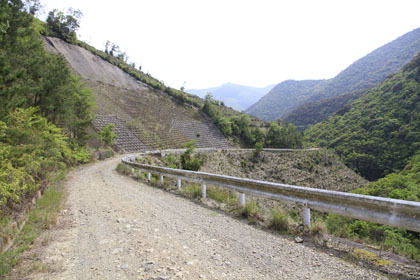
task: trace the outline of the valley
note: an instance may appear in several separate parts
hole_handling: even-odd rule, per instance
[[[411,201],[416,212],[412,219],[420,217],[420,35],[420,29],[415,29],[380,47],[355,62],[332,79],[286,80],[276,85],[259,88],[228,83],[219,87],[191,90],[173,88],[136,65],[115,43],[107,42],[104,51],[95,48],[77,37],[81,13],[77,10],[49,12],[46,22],[34,17],[37,1],[1,1],[0,45],[0,278],[11,279],[276,279],[384,279],[388,278],[415,279],[419,276],[420,236],[418,232],[393,227],[321,212],[313,211],[313,222],[310,226],[302,221],[301,205],[283,203],[256,195],[247,197],[247,203],[240,203],[239,193],[208,185],[209,198],[202,198],[201,182],[188,184],[177,190],[175,179],[160,182],[158,174],[149,178],[120,163],[124,155],[152,153],[138,160],[145,164],[273,182],[307,188],[312,188]]]

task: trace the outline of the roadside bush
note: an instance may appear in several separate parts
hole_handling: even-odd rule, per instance
[[[171,153],[162,158],[167,167],[172,168],[178,168],[178,161],[176,155],[172,153]]]
[[[181,155],[181,163],[182,169],[187,170],[198,171],[203,163],[201,159],[197,157],[192,157],[192,151],[193,153],[195,146],[194,148],[195,141],[191,141],[186,144],[187,150],[182,154]]]

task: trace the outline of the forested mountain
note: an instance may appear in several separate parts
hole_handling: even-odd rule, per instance
[[[322,99],[318,101],[304,103],[298,109],[294,110],[287,115],[284,119],[285,122],[290,123],[296,123],[299,125],[296,125],[300,131],[306,130],[310,125],[318,123],[326,119],[335,113],[341,114],[347,110],[348,110],[351,105],[351,103],[361,97],[366,91],[358,91],[354,92],[348,93],[342,95],[336,96],[330,98]]]
[[[276,91],[273,89],[269,94],[269,98],[264,97],[257,103],[250,107],[246,112],[250,114],[261,118],[265,120],[270,120],[278,118],[284,118],[298,126],[306,126],[315,123],[328,117],[332,112],[323,112],[320,118],[317,114],[325,109],[323,105],[330,104],[332,102],[320,100],[349,93],[360,92],[371,88],[377,85],[388,76],[396,72],[405,64],[415,57],[420,50],[420,27],[375,50],[369,54],[355,62],[335,77],[324,82],[321,86],[316,83],[316,88],[308,88],[306,93],[299,92],[297,95],[293,90]],[[287,106],[283,106],[283,100],[289,99]],[[318,101],[322,101],[320,103],[310,104]],[[307,98],[300,98],[307,95]],[[336,105],[341,104],[340,100]],[[290,116],[287,116],[290,111]]]
[[[241,111],[245,110],[251,105],[258,101],[261,97],[268,93],[275,85],[270,85],[262,88],[258,88],[230,83],[227,83],[220,86],[206,89],[193,89],[185,90],[189,93],[197,95],[203,99],[207,93],[211,93],[214,99],[220,101],[224,102],[225,105],[231,107],[236,110]]]
[[[408,159],[420,150],[420,53],[409,63],[402,68],[399,72],[383,81],[378,87],[369,91],[348,108],[334,115],[327,120],[314,126],[307,130],[305,136],[307,141],[325,147],[331,148],[341,155],[347,164],[368,179],[373,180],[403,169]]]
[[[294,109],[297,104],[302,104],[308,100],[317,91],[324,87],[326,82],[325,80],[306,80],[302,81],[288,80],[278,84],[257,102],[247,109],[246,113],[260,118],[266,121],[272,120],[283,117]]]

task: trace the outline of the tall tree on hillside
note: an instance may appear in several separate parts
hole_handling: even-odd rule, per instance
[[[80,10],[69,9],[66,14],[63,12],[55,9],[50,11],[48,15],[47,22],[48,29],[50,34],[71,43],[75,42],[77,38],[76,33],[77,29],[81,26],[79,24],[82,14]]]
[[[1,23],[8,23],[1,26],[2,32],[0,39],[0,121],[6,121],[11,112],[19,108],[37,107],[39,113],[53,123],[62,127],[70,137],[82,142],[85,138],[87,129],[93,117],[89,110],[93,103],[93,96],[89,89],[84,86],[79,79],[73,76],[67,62],[63,56],[46,52],[43,43],[38,34],[32,28],[34,17],[29,14],[21,0],[0,0],[2,9],[0,13]]]

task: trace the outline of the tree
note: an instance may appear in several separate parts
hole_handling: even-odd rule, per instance
[[[114,124],[110,123],[104,126],[103,126],[100,132],[101,138],[104,143],[108,145],[112,145],[114,142],[116,135],[113,131],[115,126]]]
[[[34,16],[35,16],[38,11],[40,11],[43,7],[39,0],[26,0],[25,3],[25,10],[30,14]]]
[[[79,27],[80,27],[79,23],[82,16],[82,13],[78,10],[69,9],[66,15],[64,12],[54,9],[48,13],[47,24],[50,36],[55,36],[64,40],[70,43],[74,43],[77,39],[76,32]]]
[[[191,141],[184,145],[188,149],[182,154],[181,155],[181,163],[182,169],[188,170],[197,171],[199,170],[202,164],[202,160],[201,160],[197,157],[193,157],[192,154],[195,148],[195,141]]]

